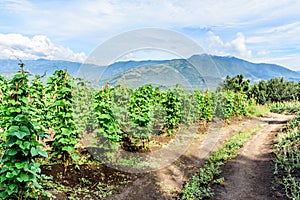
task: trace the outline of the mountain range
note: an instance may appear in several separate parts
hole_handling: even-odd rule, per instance
[[[254,82],[264,79],[265,80],[276,77],[283,77],[287,80],[292,81],[300,81],[300,73],[275,64],[259,63],[254,63],[234,57],[227,57],[202,54],[200,55],[194,55],[187,59],[155,60],[131,61],[122,61],[116,62],[108,66],[99,66],[91,64],[84,64],[77,62],[73,62],[61,60],[48,60],[44,59],[32,60],[24,60],[26,70],[33,74],[41,74],[46,73],[46,77],[50,75],[57,69],[67,69],[71,75],[81,77],[97,84],[104,85],[107,81],[111,85],[119,84],[122,81],[126,81],[126,85],[132,87],[136,87],[142,84],[151,84],[163,87],[170,87],[179,84],[189,88],[198,89],[202,89],[207,88],[212,89],[216,88],[221,81],[227,76],[234,76],[240,74]],[[0,60],[0,75],[12,76],[18,69],[18,60]]]

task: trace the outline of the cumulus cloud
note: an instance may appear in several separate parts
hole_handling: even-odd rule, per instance
[[[41,1],[19,0],[4,0],[0,5],[2,11],[14,12],[14,18],[21,16],[20,20],[25,21],[22,28],[30,34],[42,33],[46,30],[52,36],[66,37],[85,36],[100,34],[113,34],[141,27],[162,27],[166,28],[185,27],[229,26],[241,25],[246,23],[253,24],[269,18],[274,19],[280,18],[287,13],[293,16],[298,13],[300,2],[296,1],[292,3],[285,1],[276,1],[268,0],[264,1],[256,0],[251,1],[243,0],[221,1],[223,0],[211,1],[206,0],[202,1],[197,0],[181,1],[159,0],[147,1],[95,0],[91,1],[79,0],[60,2],[62,1]],[[282,10],[288,6],[288,11]]]
[[[24,35],[46,35],[53,39],[61,41],[63,45],[75,49],[80,49],[87,53],[102,42],[118,34],[134,29],[148,27],[165,28],[193,35],[196,41],[204,41],[207,35],[189,32],[188,29],[199,30],[205,29],[214,32],[209,34],[209,53],[220,55],[230,55],[248,58],[271,56],[275,50],[294,48],[299,55],[300,37],[299,9],[300,5],[300,0],[284,0],[280,1],[268,0],[233,0],[229,1],[217,0],[213,1],[205,0],[188,0],[178,1],[164,0],[142,1],[100,0],[87,1],[83,0],[63,1],[5,0],[0,0],[1,19],[0,26],[1,33],[20,33]],[[1,55],[16,55],[33,58],[41,57],[43,53],[45,57],[61,57],[66,54],[43,52],[40,54],[31,52],[30,48],[25,51],[19,51],[16,44],[14,48],[8,47],[4,48],[1,43]],[[80,56],[69,49],[52,44],[59,49],[64,49],[57,52],[69,52],[70,55],[63,57],[72,57],[72,60],[78,60]],[[290,51],[286,51],[281,54],[275,53],[274,57],[290,55]],[[228,40],[237,32],[241,32],[232,39]],[[33,38],[27,38],[32,43]]]
[[[238,56],[244,58],[252,58],[252,53],[250,49],[249,51],[246,45],[246,39],[244,35],[241,32],[237,33],[236,38],[230,41],[226,42],[224,42],[220,36],[216,35],[212,32],[211,31],[208,33],[208,37],[207,41],[209,54],[210,53],[218,55],[233,55]]]
[[[247,49],[246,44],[245,36],[241,33],[239,33],[241,32],[237,33],[237,37],[229,43],[233,50],[234,50],[239,53],[242,57],[252,57],[252,53],[251,51]]]
[[[43,35],[37,35],[32,37],[32,38],[24,36],[20,34],[0,34],[0,58],[4,59],[7,58],[17,57],[21,59],[37,59],[41,58],[48,59],[52,60],[57,59],[82,62],[86,59],[86,55],[82,52],[77,54],[70,49],[59,45],[54,44],[49,38]]]

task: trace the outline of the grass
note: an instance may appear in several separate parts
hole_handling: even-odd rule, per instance
[[[300,102],[296,101],[293,101],[289,102],[279,102],[271,104],[270,105],[270,111],[273,112],[283,114],[300,114]]]
[[[246,110],[248,115],[252,116],[261,117],[265,116],[266,114],[270,112],[270,109],[268,105],[253,104],[248,106],[247,106]]]

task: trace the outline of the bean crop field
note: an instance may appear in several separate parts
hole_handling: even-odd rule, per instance
[[[300,199],[300,132],[299,128],[300,114],[300,83],[286,81],[282,78],[276,78],[252,84],[241,75],[226,78],[215,91],[203,90],[186,91],[179,85],[165,89],[148,84],[135,88],[127,88],[125,77],[119,85],[112,87],[108,84],[98,88],[92,87],[88,81],[70,76],[66,70],[57,70],[48,78],[38,75],[33,76],[27,73],[25,64],[21,62],[19,71],[11,78],[0,76],[0,153],[1,157],[0,168],[0,199],[215,199],[230,199],[230,194],[222,192],[230,180],[227,166],[237,159],[241,159],[240,155],[247,142],[257,136],[259,132],[264,129],[264,134],[274,134],[265,140],[271,143],[268,147],[271,151],[265,164],[271,172],[270,178],[255,182],[253,191],[245,185],[249,193],[255,193],[255,184],[266,186],[265,199]],[[205,158],[201,159],[196,156],[192,156],[205,141],[210,139],[205,137],[216,124],[222,124],[214,130],[219,133],[219,138],[211,147]],[[165,149],[170,144],[176,144],[172,150],[180,155],[163,166],[159,166],[165,155],[151,162],[146,155]],[[189,143],[190,150],[178,152],[185,143]],[[279,122],[270,120],[275,112]],[[246,157],[257,164],[260,160],[252,159]],[[193,138],[190,143],[187,138]]]

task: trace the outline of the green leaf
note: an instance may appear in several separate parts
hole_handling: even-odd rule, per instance
[[[9,147],[10,145],[15,143],[17,139],[18,138],[12,137],[10,137],[6,143],[5,142],[4,147]]]
[[[16,132],[13,134],[11,135],[14,135],[20,139],[23,139],[25,136],[30,135],[25,132]]]
[[[70,139],[68,138],[62,138],[58,140],[59,143],[64,144],[68,144],[70,141]]]
[[[16,149],[12,148],[14,149],[9,149],[6,153],[8,154],[6,155],[12,156],[16,155],[19,151],[20,150]]]
[[[15,163],[15,165],[17,169],[21,169],[25,167],[26,163],[27,162],[23,162],[19,163]]]
[[[69,88],[64,88],[60,91],[63,93],[67,92],[71,92],[73,91]]]
[[[0,183],[3,183],[6,179],[7,181],[7,178],[5,174],[2,174],[2,176],[0,176]]]
[[[22,139],[26,136],[31,134],[30,133],[29,129],[25,126],[20,127],[16,126],[13,126],[8,129],[8,133],[9,135],[19,137],[17,138]]]
[[[17,193],[18,192],[18,188],[17,184],[13,184],[15,183],[11,184],[10,184],[6,190],[9,196],[10,195],[14,193]]]
[[[39,155],[40,155],[44,157],[48,158],[48,154],[40,148],[39,147],[39,152],[38,150]]]
[[[27,126],[22,126],[21,128],[20,126],[20,131],[24,132],[29,135],[30,135],[30,131]]]
[[[61,149],[64,151],[70,152],[74,152],[74,148],[70,146],[65,146]]]
[[[6,173],[6,177],[11,179],[12,178],[16,175],[13,174],[15,173],[10,172]]]
[[[16,140],[16,144],[20,146],[19,147],[23,150],[28,150],[30,147],[30,142],[27,141],[23,142],[22,140],[18,140],[17,142]]]
[[[30,142],[26,141],[26,143],[25,141],[23,145],[24,149],[29,149],[30,147]]]
[[[32,156],[33,157],[37,156],[39,153],[39,152],[38,148],[32,147],[30,150],[30,152]]]
[[[75,154],[72,154],[72,158],[74,161],[78,161],[80,158],[81,157]]]
[[[8,133],[13,133],[19,131],[19,126],[11,126],[8,130],[7,129]]]
[[[28,98],[26,97],[24,97],[21,99],[23,103],[27,105],[28,103]]]
[[[111,116],[108,114],[101,114],[99,117],[99,119],[111,119]]]
[[[1,174],[9,170],[9,168],[5,167],[3,167],[0,172]]]
[[[16,108],[15,111],[17,113],[21,113],[21,109],[20,108]]]
[[[20,170],[19,169],[15,169],[15,170],[11,172],[16,176],[20,173]]]
[[[23,171],[17,179],[19,182],[26,182],[30,180],[30,176],[29,178],[28,174],[24,173]]]

